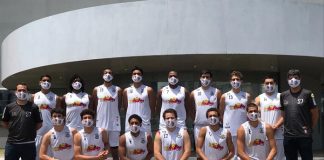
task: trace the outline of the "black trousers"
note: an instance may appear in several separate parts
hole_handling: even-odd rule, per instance
[[[313,159],[312,144],[313,141],[312,138],[299,138],[285,137],[284,140],[284,148],[285,152],[286,160],[297,160],[298,158],[298,152],[303,160],[311,160]]]

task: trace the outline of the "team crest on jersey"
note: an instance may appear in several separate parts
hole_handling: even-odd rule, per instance
[[[198,94],[198,96],[201,96],[201,91],[199,91]]]
[[[116,91],[116,89],[114,87],[112,90],[112,93],[115,93]]]
[[[225,134],[221,134],[220,137],[220,139],[225,139],[226,138]]]
[[[260,128],[259,131],[260,133],[264,133],[264,132],[263,128]]]
[[[177,138],[182,138],[182,136],[183,135],[179,134],[178,133]]]
[[[69,138],[70,137],[70,133],[68,132],[66,132],[65,135],[66,138]]]
[[[143,137],[141,140],[142,145],[143,144],[145,143],[145,139]]]
[[[27,117],[31,117],[31,112],[26,112],[25,115]]]
[[[214,94],[214,92],[210,92],[210,96],[213,96]]]
[[[51,102],[52,100],[53,102],[54,98],[53,96],[49,96],[48,98]]]
[[[129,92],[132,93],[133,93],[133,89],[130,89]]]
[[[297,104],[302,104],[303,103],[303,99],[297,99]]]
[[[97,132],[95,135],[95,139],[99,139],[99,134]]]
[[[144,92],[144,88],[142,88],[140,93],[143,93]]]
[[[168,138],[168,134],[164,134],[164,138]]]

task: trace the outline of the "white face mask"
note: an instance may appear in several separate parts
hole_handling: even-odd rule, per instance
[[[172,85],[176,85],[179,81],[176,77],[171,77],[169,78],[168,79],[168,83]]]
[[[17,99],[22,100],[23,101],[28,99],[28,93],[24,92],[16,92],[16,95]]]
[[[166,127],[168,128],[172,128],[176,127],[177,123],[177,120],[175,119],[167,119],[169,120],[165,120]]]
[[[113,76],[111,74],[107,73],[103,75],[103,77],[104,81],[109,82],[113,80]]]
[[[213,117],[209,117],[208,120],[210,125],[215,125],[219,123],[219,118],[217,117],[211,116]]]
[[[201,77],[200,81],[202,86],[205,87],[209,86],[209,85],[211,81],[211,80],[204,78],[203,80]]]
[[[251,112],[253,113],[247,113],[247,116],[249,120],[253,121],[257,121],[259,116],[259,113],[255,112]]]
[[[42,88],[43,89],[47,90],[50,89],[51,85],[51,83],[47,81],[43,81],[45,82],[41,82],[41,84],[40,84]]]
[[[231,84],[232,88],[236,89],[240,88],[241,84],[241,81],[233,80],[235,81],[231,81]]]
[[[275,89],[275,86],[271,84],[267,84],[269,85],[264,85],[265,92],[269,93],[273,93]]]
[[[52,118],[52,124],[55,126],[63,125],[64,123],[64,119],[63,118],[55,117],[57,118]]]
[[[82,88],[82,83],[77,81],[78,82],[73,82],[72,85],[73,89],[78,90]]]
[[[132,78],[133,82],[137,83],[142,81],[142,76],[135,74],[137,75],[133,75]]]
[[[300,84],[300,80],[295,78],[291,78],[293,79],[288,80],[288,83],[290,87],[295,88],[299,86]]]
[[[94,122],[92,119],[83,119],[82,121],[82,125],[85,127],[89,127],[93,126]]]
[[[136,125],[131,125],[130,127],[130,131],[133,133],[138,133],[140,129],[140,126]]]

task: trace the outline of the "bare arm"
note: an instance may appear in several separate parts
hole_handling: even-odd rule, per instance
[[[118,108],[120,112],[123,108],[122,107],[123,90],[120,88],[118,91]]]
[[[223,119],[225,107],[225,95],[224,93],[221,97],[220,101],[219,110],[220,111],[221,119]]]
[[[312,128],[314,129],[315,128],[319,118],[319,110],[316,106],[315,108],[313,108],[310,110],[312,119]]]
[[[232,141],[232,137],[230,132],[228,130],[227,134],[226,141],[228,148],[228,154],[227,154],[221,159],[226,160],[231,160],[234,156],[235,151],[233,142]]]
[[[8,129],[9,127],[9,122],[2,121],[2,123],[3,127]]]
[[[162,100],[162,96],[161,98],[162,94],[162,90],[159,90],[157,94],[156,101],[156,106],[155,111],[157,114],[161,112]],[[160,116],[155,116],[158,117]]]
[[[161,147],[161,140],[159,131],[157,132],[156,133],[154,141],[154,156],[156,160],[165,160],[165,159],[161,153],[162,148]]]
[[[120,135],[119,141],[119,145],[118,149],[120,160],[129,160],[131,159],[127,158],[126,153],[126,139],[125,134],[121,136]]]
[[[276,143],[274,137],[274,132],[270,125],[266,124],[266,135],[268,139],[269,143],[270,151],[268,155],[267,160],[273,160],[277,152]]]
[[[48,156],[47,153],[48,146],[50,145],[50,136],[51,136],[50,132],[47,132],[42,139],[42,140],[40,148],[39,155],[40,160],[54,160],[53,157]]]
[[[147,147],[148,153],[146,157],[145,156],[145,160],[150,160],[152,158],[153,154],[153,146],[152,137],[149,133],[147,136],[147,142],[148,140]]]
[[[217,107],[218,109],[220,105],[220,101],[222,94],[221,90],[218,89],[217,92]]]
[[[261,112],[260,103],[260,97],[259,96],[255,98],[255,103],[258,107],[259,112]]]
[[[245,93],[247,94],[247,104],[251,103],[252,102],[252,98],[250,94],[249,93]]]
[[[60,104],[62,109],[66,110],[65,96],[65,95],[61,97],[60,102],[61,100]]]
[[[184,103],[186,112],[186,117],[190,117],[190,115],[189,111],[191,107],[190,106],[190,96],[189,92],[185,89],[185,97],[184,101],[185,99]]]
[[[42,126],[42,122],[38,122],[40,123],[36,123],[36,130],[40,129]]]
[[[125,111],[127,111],[128,103],[127,93],[127,89],[124,89],[122,99],[122,106]]]
[[[206,132],[206,130],[207,132],[206,127],[202,127],[199,132],[198,138],[197,140],[196,151],[198,155],[199,155],[202,160],[208,160],[208,158],[204,153],[202,150],[202,148],[204,144]]]
[[[156,102],[154,92],[152,88],[150,87],[148,87],[148,91],[147,89],[148,93],[149,103],[151,111],[151,114],[152,112],[154,117],[156,113],[157,114],[155,111],[155,106]]]
[[[192,91],[189,97],[190,101],[189,99],[190,103],[189,101],[190,109],[188,111],[191,119],[192,119],[193,122],[195,120],[196,108],[195,103],[194,94]]]
[[[92,95],[92,99],[91,106],[88,107],[96,113],[97,113],[97,107],[98,101],[97,92],[97,88],[96,86],[93,90]]]
[[[55,99],[56,103],[55,107],[58,108],[63,108],[61,107],[62,103],[61,105],[61,99],[63,99],[59,96],[56,96],[56,101]]]
[[[241,125],[237,132],[237,153],[239,157],[243,160],[248,160],[250,159],[248,155],[245,152],[245,134],[243,126]]]
[[[184,147],[184,151],[180,159],[181,160],[186,160],[190,157],[191,153],[191,144],[189,135],[187,131],[188,130],[183,130],[183,135]]]

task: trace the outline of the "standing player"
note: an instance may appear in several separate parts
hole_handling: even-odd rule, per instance
[[[237,148],[238,156],[243,160],[251,160],[249,159],[258,160],[271,160],[275,157],[276,153],[276,147],[273,130],[272,130],[271,126],[267,124],[264,122],[259,121],[258,117],[259,117],[258,107],[257,105],[253,103],[249,103],[247,106],[247,116],[249,120],[242,124],[238,130],[237,133]],[[268,153],[266,145],[267,145],[266,140],[270,141],[269,142],[270,152]]]
[[[136,67],[130,72],[132,73],[132,77],[133,83],[130,87],[126,88],[123,92],[123,103],[124,107],[126,110],[126,120],[130,117],[130,115],[135,114],[139,115],[142,119],[143,121],[143,125],[142,127],[149,133],[151,133],[151,122],[150,124],[151,116],[151,110],[154,114],[155,100],[154,94],[152,88],[142,84],[143,69]],[[129,131],[129,123],[126,121],[125,124],[125,131]]]
[[[120,160],[150,160],[152,156],[153,152],[153,148],[152,139],[151,135],[145,131],[141,130],[142,121],[141,117],[135,114],[129,116],[128,121],[130,127],[130,131],[128,131],[120,137],[119,142],[120,146],[119,147],[119,154]]]
[[[47,75],[42,75],[40,78],[39,85],[41,86],[41,90],[38,92],[32,95],[31,101],[33,101],[33,103],[37,105],[41,113],[43,119],[43,123],[41,128],[37,131],[37,135],[35,141],[37,154],[35,155],[39,155],[39,151],[41,143],[42,137],[53,127],[51,119],[51,110],[59,106],[60,98],[50,90],[51,86],[51,82],[52,80],[51,76]],[[35,158],[38,159],[38,156]]]
[[[113,73],[111,69],[105,69],[103,72],[103,80],[104,80],[103,84],[94,88],[92,95],[92,101],[93,99],[92,107],[94,111],[96,111],[97,118],[96,123],[96,127],[105,129],[108,131],[110,147],[112,155],[114,160],[119,160],[118,155],[119,137],[121,129],[120,122],[120,117],[119,110],[121,106],[122,95],[122,91],[119,87],[112,84],[113,77]]]
[[[191,118],[195,117],[194,120],[194,125],[195,123],[194,130],[195,142],[197,142],[197,140],[199,133],[200,128],[201,128],[210,124],[209,123],[206,117],[206,111],[211,108],[218,108],[219,104],[219,101],[222,94],[220,90],[211,86],[212,79],[212,75],[211,71],[207,70],[202,70],[200,76],[201,87],[198,88],[191,92],[190,96],[191,102],[191,104],[195,106],[191,108]]]
[[[83,127],[81,121],[80,113],[85,109],[87,109],[89,104],[90,98],[88,94],[84,92],[85,88],[84,87],[84,81],[79,75],[75,74],[71,77],[69,84],[70,92],[64,95],[62,99],[62,104],[67,107],[66,108],[66,125],[69,127],[77,129],[79,132]]]
[[[95,127],[94,123],[95,114],[92,110],[88,109],[84,109],[80,114],[82,118],[82,125],[85,127],[75,135],[74,140],[74,149],[75,159],[90,160],[104,160],[108,157],[109,149],[108,135],[106,130],[101,128]]]
[[[196,151],[200,158],[200,159],[205,160],[211,159],[214,160],[224,159],[225,160],[230,160],[234,155],[234,146],[232,140],[231,134],[228,130],[221,128],[219,123],[220,121],[220,116],[219,111],[215,108],[209,108],[206,113],[206,116],[209,122],[209,125],[200,129],[199,135],[197,140]]]
[[[220,105],[220,112],[222,116],[223,120],[223,126],[224,128],[229,130],[232,134],[232,138],[233,142],[236,142],[237,138],[236,134],[237,130],[240,126],[242,124],[246,121],[246,108],[247,104],[251,101],[250,98],[250,94],[246,92],[241,91],[241,85],[243,78],[243,76],[241,72],[237,71],[233,71],[230,75],[230,83],[232,87],[232,89],[221,96]],[[237,150],[236,143],[234,143],[235,150],[235,154]]]
[[[51,113],[53,128],[48,132],[44,135],[40,149],[40,153],[39,156],[41,160],[72,160],[74,155],[73,145],[73,139],[74,135],[78,132],[74,129],[70,128],[65,125],[65,112],[63,109],[59,108],[55,108],[51,110]],[[47,155],[47,150],[49,149],[53,152],[53,156]]]
[[[156,134],[154,142],[154,154],[156,159],[159,160],[181,160],[188,159],[191,153],[191,148],[190,139],[188,133],[186,129],[182,127],[182,128],[177,127],[177,114],[176,110],[169,108],[170,109],[166,109],[163,113],[163,118],[165,122],[166,126],[166,127],[159,130]]]
[[[170,108],[174,109],[177,111],[178,115],[177,123],[178,127],[186,127],[185,123],[186,119],[186,110],[188,110],[188,108],[189,92],[183,87],[178,85],[179,80],[177,77],[177,72],[175,71],[170,71],[168,74],[168,82],[169,84],[161,89],[158,93],[157,100],[157,109],[161,109],[160,112],[160,121],[159,128],[165,128],[166,125],[163,116],[164,111]],[[157,113],[159,113],[158,110]]]
[[[257,97],[256,96],[255,103],[260,107],[259,109],[261,112],[261,117],[262,121],[263,121],[271,126],[274,131],[274,135],[276,140],[277,153],[275,158],[273,159],[277,160],[281,160],[285,159],[283,144],[283,120],[280,101],[280,95],[281,94],[276,91],[276,83],[274,78],[270,75],[264,78],[264,87],[265,93],[263,93]]]

